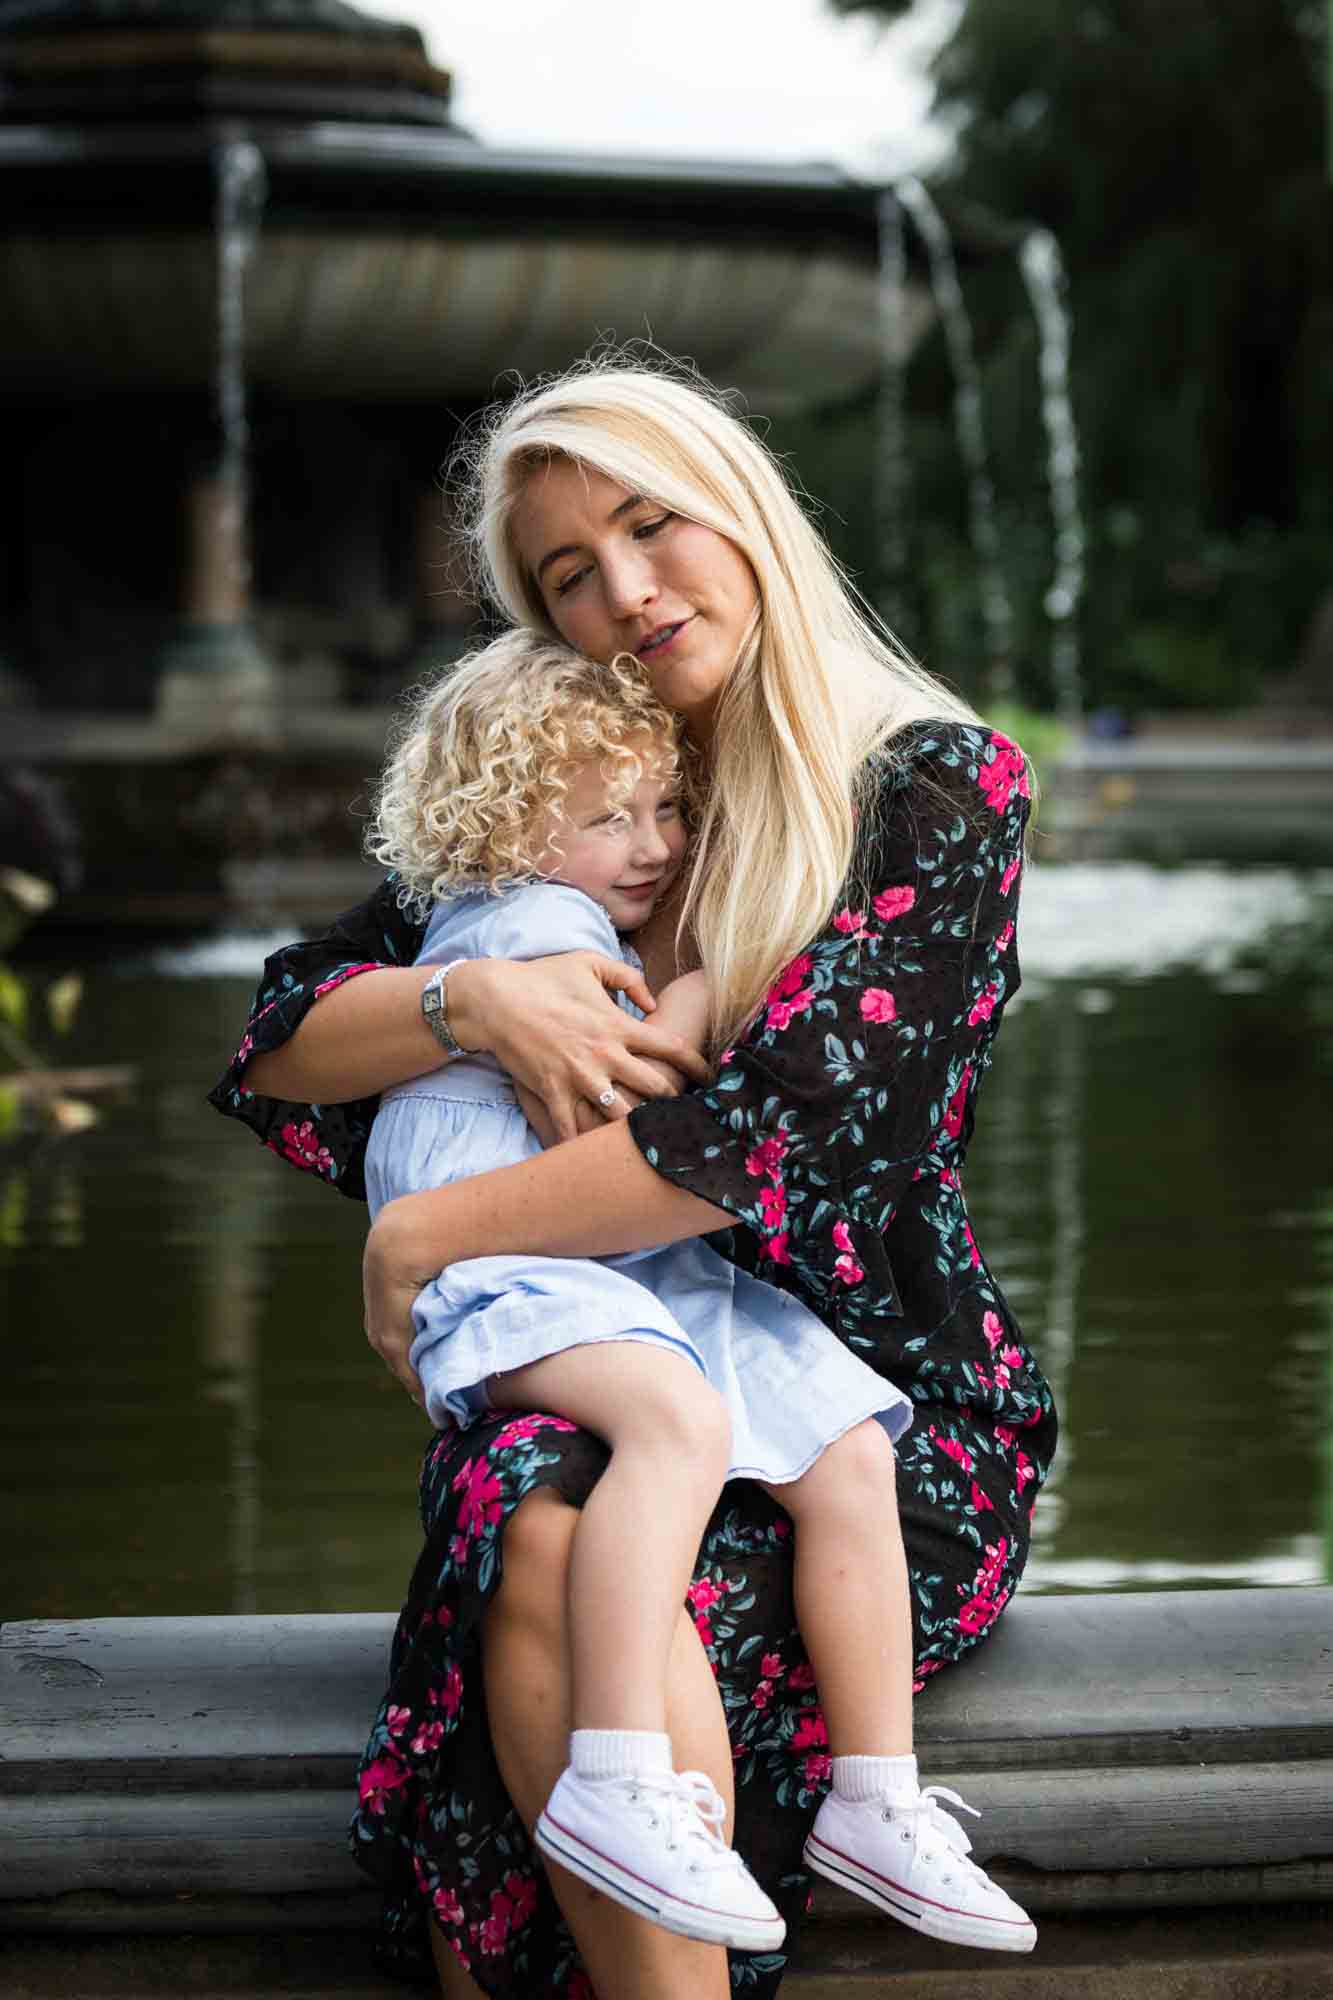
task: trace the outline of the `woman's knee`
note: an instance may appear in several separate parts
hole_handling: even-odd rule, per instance
[[[503,1570],[502,1595],[506,1612],[520,1611],[526,1619],[563,1621],[567,1575],[579,1511],[548,1485],[534,1489],[513,1509],[505,1523],[501,1539]]]

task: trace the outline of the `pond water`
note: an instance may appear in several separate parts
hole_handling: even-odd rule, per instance
[[[1061,1456],[1039,1511],[1029,1589],[1060,1590],[1333,1581],[1333,1146],[1333,871],[1047,865],[1032,872],[1021,923],[1025,985],[1001,1036],[967,1176],[981,1239],[1053,1381],[1065,1416]],[[140,1080],[88,1133],[0,1153],[0,1283],[8,1360],[0,1437],[11,1524],[0,1548],[0,1603],[5,1617],[383,1609],[394,1604],[416,1553],[415,1476],[423,1421],[364,1346],[359,1317],[361,1207],[285,1168],[201,1101],[240,1025],[267,938],[221,938],[101,965],[67,1053],[70,1063],[136,1063]]]

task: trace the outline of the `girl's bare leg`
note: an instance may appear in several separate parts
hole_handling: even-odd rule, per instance
[[[813,1668],[833,1756],[911,1754],[913,1641],[908,1576],[897,1508],[894,1449],[881,1424],[869,1419],[829,1447],[799,1481],[765,1489],[791,1514],[795,1527],[795,1599],[798,1622]]]
[[[531,1830],[565,1763],[571,1719],[567,1578],[578,1513],[548,1489],[539,1489],[522,1502],[506,1524],[503,1543],[504,1578],[482,1622],[482,1651],[488,1715],[499,1768],[518,1811]],[[551,1884],[600,2000],[727,2000],[730,1990],[725,1951],[668,1933],[598,1894],[558,1866],[547,1866]],[[669,1659],[667,1721],[678,1766],[705,1770],[726,1802],[730,1825],[733,1803],[730,1747],[716,1684],[691,1620],[680,1613]],[[445,2000],[478,2000],[479,1989],[460,1968],[440,1933],[432,1925],[432,1940]]]
[[[668,1659],[702,1533],[726,1477],[731,1430],[725,1402],[686,1356],[642,1342],[612,1341],[576,1347],[492,1379],[487,1391],[495,1408],[554,1410],[602,1437],[612,1448],[612,1459],[577,1518],[569,1575],[573,1729],[665,1732]]]

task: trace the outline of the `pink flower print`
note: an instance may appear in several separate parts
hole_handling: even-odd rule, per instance
[[[537,1894],[535,1880],[522,1875],[517,1871],[511,1871],[505,1876],[503,1888],[510,1905],[510,1918],[511,1928],[516,1931],[526,1926],[535,1912],[537,1905]]]
[[[834,928],[849,937],[854,941],[862,941],[871,935],[864,926],[866,913],[863,909],[854,911],[846,907],[834,917]]]
[[[241,1067],[248,1059],[254,1048],[254,1039],[252,1033],[247,1033],[243,1038],[235,1054],[233,1061],[235,1067]]]
[[[775,1680],[781,1676],[784,1670],[780,1656],[774,1653],[768,1653],[763,1656],[761,1664],[761,1672],[764,1678],[769,1681]]]
[[[477,1940],[483,1956],[498,1955],[503,1951],[509,1928],[507,1920],[503,1914],[492,1914],[485,1919],[480,1927]]]
[[[994,753],[992,761],[981,761],[978,772],[978,783],[992,809],[998,813],[1006,810],[1015,792],[1026,798],[1031,794],[1022,753],[1010,740],[994,731],[990,738],[990,747]]]
[[[411,1718],[411,1710],[407,1707],[391,1704],[387,1711],[386,1723],[390,1736],[396,1738],[401,1736]]]
[[[706,1611],[722,1599],[723,1593],[709,1578],[700,1578],[693,1582],[686,1591],[686,1599],[694,1611]]]
[[[812,1748],[827,1748],[828,1740],[826,1727],[822,1712],[818,1707],[801,1712],[792,1739],[793,1748],[800,1750]]]
[[[1007,950],[1012,940],[1014,932],[1014,924],[1010,919],[996,937],[995,946],[997,953],[1003,953]]]
[[[976,1244],[973,1232],[969,1221],[965,1220],[962,1226],[971,1264],[975,1267],[979,1267],[981,1261],[979,1250]]]
[[[884,922],[891,921],[911,910],[915,903],[915,891],[910,885],[888,887],[873,899],[873,907],[876,915]]]
[[[456,1522],[466,1539],[472,1539],[480,1535],[486,1527],[495,1525],[501,1518],[503,1488],[483,1457],[466,1463],[453,1481],[453,1491],[464,1491]]]
[[[763,1223],[766,1230],[777,1233],[786,1214],[786,1196],[784,1187],[780,1183],[761,1189],[759,1197]]]
[[[447,1936],[447,1941],[453,1950],[461,1968],[465,1971],[470,1971],[471,1965],[471,1960],[465,1950],[461,1937],[455,1934]]]
[[[406,1783],[407,1769],[395,1753],[390,1752],[368,1764],[359,1775],[359,1794],[361,1805],[377,1815],[384,1816],[391,1793]]]
[[[1001,1363],[997,1363],[994,1372],[994,1383],[997,1388],[1008,1388],[1011,1384],[1011,1377],[1009,1368]]]
[[[803,1767],[803,1782],[806,1788],[813,1789],[826,1782],[831,1774],[831,1756],[826,1752],[816,1752],[805,1756]]]
[[[952,1137],[957,1138],[961,1133],[967,1096],[971,1081],[972,1069],[969,1063],[964,1068],[957,1087],[949,1101],[943,1116],[943,1122],[946,1132]]]
[[[1007,896],[1021,868],[1021,856],[1015,856],[1007,865],[1001,878],[1000,887],[1001,896]]]
[[[327,1147],[321,1144],[317,1130],[312,1121],[307,1118],[299,1126],[290,1121],[282,1128],[280,1148],[269,1141],[272,1150],[280,1150],[287,1159],[302,1169],[319,1173],[331,1178],[335,1171],[332,1155]]]
[[[842,1253],[835,1263],[835,1277],[843,1284],[851,1286],[861,1282],[865,1274],[854,1253],[854,1247],[847,1224],[841,1220],[834,1224],[832,1234],[834,1245]]]
[[[928,1659],[920,1664],[912,1684],[912,1693],[916,1694],[923,1691],[926,1681],[930,1676],[940,1670],[944,1662],[938,1659]]]
[[[376,962],[363,962],[341,967],[332,976],[315,987],[315,998],[320,997],[335,989],[347,980],[372,970],[381,969]]]
[[[982,1596],[974,1596],[961,1606],[957,1621],[963,1632],[975,1636],[985,1632],[998,1616],[999,1608],[993,1600]]]
[[[764,1240],[763,1254],[772,1261],[781,1265],[791,1265],[791,1258],[789,1248],[789,1232],[785,1231]]]
[[[1010,1448],[1016,1443],[1016,1433],[1006,1425],[998,1424],[994,1426],[993,1435],[998,1445],[1005,1450]]]
[[[751,1699],[751,1706],[761,1711],[767,1708],[773,1693],[773,1683],[767,1679],[763,1679],[758,1684],[753,1692]]]
[[[992,1310],[987,1310],[983,1317],[983,1333],[992,1355],[1003,1338],[1003,1327],[998,1315]]]
[[[972,1507],[978,1511],[994,1511],[993,1503],[974,1479],[971,1485],[970,1498]]]
[[[457,1926],[463,1922],[464,1912],[461,1903],[452,1889],[441,1886],[436,1889],[431,1899],[436,1916],[442,1924]]]
[[[432,1706],[442,1707],[450,1718],[457,1713],[461,1703],[463,1683],[461,1670],[457,1663],[451,1663],[446,1673],[444,1683],[439,1687],[432,1687],[429,1691],[429,1701]]]
[[[413,1753],[419,1756],[425,1755],[437,1748],[445,1733],[443,1722],[436,1720],[421,1725],[413,1739],[410,1746]]]
[[[975,1364],[974,1373],[979,1383],[983,1386],[989,1388],[994,1386],[992,1376],[979,1364]]]
[[[990,982],[976,998],[968,1015],[968,1026],[975,1026],[984,1021],[989,1021],[993,1014],[999,990],[996,982]]]
[[[808,1661],[800,1664],[792,1670],[788,1679],[788,1685],[790,1689],[799,1691],[811,1688],[815,1685],[815,1680],[813,1668]]]
[[[953,1437],[943,1437],[936,1435],[933,1425],[930,1431],[939,1449],[965,1472],[972,1473],[974,1461],[972,1455],[960,1441]]]
[[[1010,1343],[1000,1350],[1000,1361],[1009,1369],[1021,1368],[1023,1364],[1022,1352]]]
[[[768,1007],[765,1026],[778,1032],[785,1031],[797,1014],[807,1012],[813,1003],[814,988],[807,988],[788,999],[780,1000]]]
[[[1035,1476],[1035,1466],[1029,1457],[1020,1449],[1016,1452],[1015,1467],[1016,1490],[1021,1495],[1025,1487]]]
[[[569,1432],[578,1428],[565,1419],[550,1414],[534,1413],[515,1417],[497,1436],[494,1448],[505,1448],[534,1437],[543,1429],[548,1428]]]
[[[766,995],[765,1005],[770,1005],[790,997],[799,991],[805,978],[812,969],[813,961],[809,953],[801,953],[779,974]]]
[[[745,1165],[747,1174],[756,1178],[767,1176],[778,1178],[782,1161],[787,1149],[787,1137],[780,1131],[767,1137],[747,1155]]]
[[[880,1024],[894,1021],[897,1016],[896,1004],[890,990],[880,987],[868,987],[860,996],[860,1014],[863,1019],[872,1023]]]

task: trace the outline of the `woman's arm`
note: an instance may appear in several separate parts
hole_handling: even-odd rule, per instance
[[[497,1255],[602,1256],[648,1248],[732,1226],[734,1216],[669,1183],[649,1166],[622,1121],[514,1165],[391,1202],[381,1211],[367,1241],[363,1267],[365,1327],[368,1340],[418,1402],[421,1388],[407,1358],[412,1336],[411,1305],[416,1293],[445,1267],[468,1258]]]

